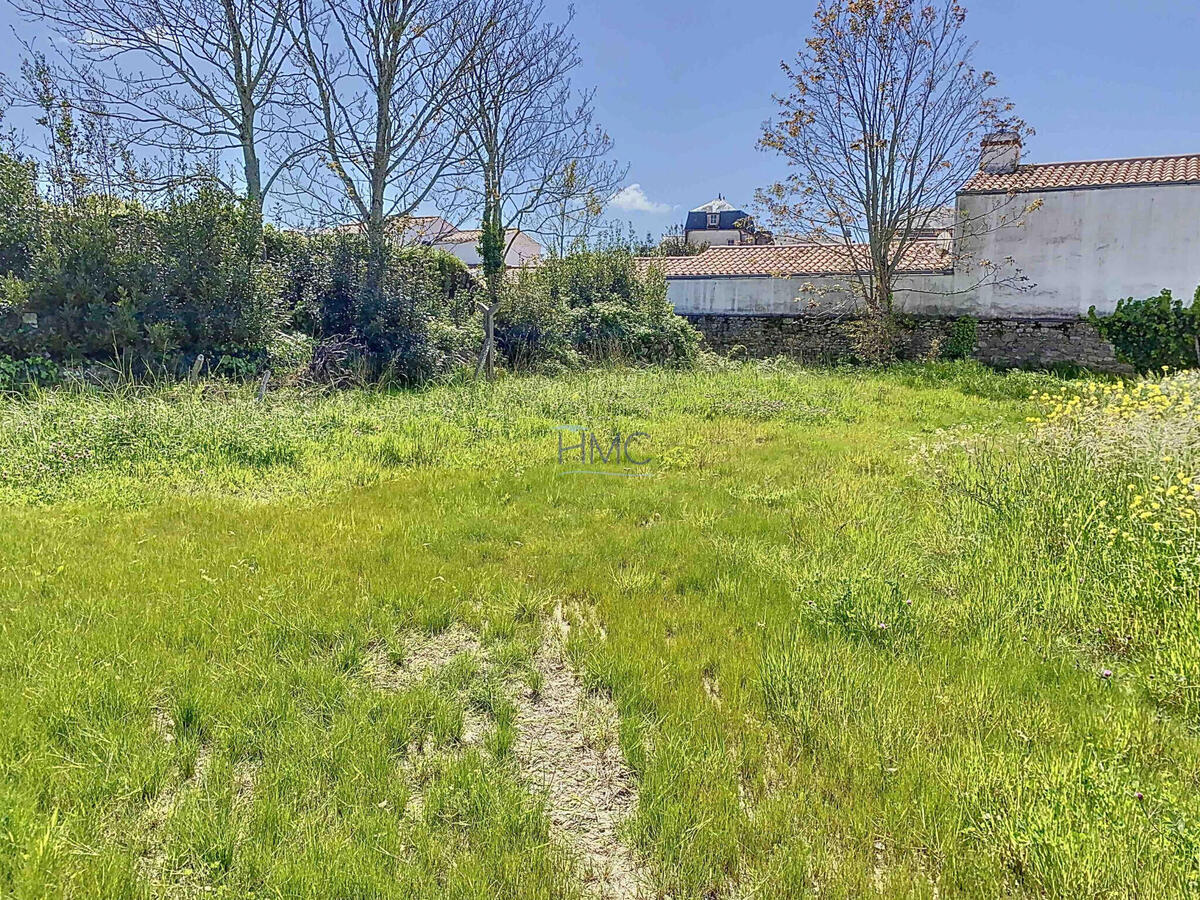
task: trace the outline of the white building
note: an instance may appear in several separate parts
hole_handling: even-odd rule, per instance
[[[457,257],[470,267],[480,266],[482,262],[478,248],[481,232],[478,228],[470,230],[458,230],[434,242],[432,246],[446,251]],[[507,232],[505,237],[508,247],[505,257],[505,263],[510,268],[516,268],[537,263],[543,255],[543,248],[537,241],[522,231]]]
[[[440,216],[396,216],[386,220],[385,229],[389,239],[399,245],[406,247],[424,246],[439,249],[454,255],[470,267],[480,266],[482,261],[478,251],[478,244],[481,234],[479,229],[460,229]],[[506,266],[516,268],[537,263],[543,255],[543,248],[535,239],[521,231],[508,231],[505,236],[509,244],[505,259]],[[329,229],[346,233],[363,233],[362,224],[356,222]]]
[[[911,313],[995,318],[1070,319],[1085,315],[1093,304],[1101,312],[1111,311],[1119,298],[1152,296],[1165,287],[1186,300],[1200,284],[1200,155],[1021,165],[1019,138],[996,135],[986,141],[980,170],[957,194],[953,231],[919,243],[904,265],[896,298],[897,308]],[[714,246],[700,255],[652,260],[667,276],[670,298],[680,314],[783,315],[844,311],[856,304],[845,250],[834,245],[768,246]],[[989,262],[995,275],[983,273]]]
[[[695,246],[720,246],[770,243],[770,234],[757,230],[752,219],[744,210],[736,208],[721,196],[717,198],[689,212],[684,227],[684,238],[686,242]]]

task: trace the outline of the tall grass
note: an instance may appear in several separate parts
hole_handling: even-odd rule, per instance
[[[1167,469],[1194,451],[1181,417],[1186,378],[1153,382],[1175,399],[1163,408],[1154,388],[997,373],[967,364],[824,373],[776,363],[708,366],[691,371],[617,370],[443,385],[414,393],[269,394],[205,384],[110,393],[53,391],[0,404],[0,772],[0,890],[17,896],[581,897],[583,868],[550,827],[546,799],[516,760],[512,690],[547,691],[531,665],[550,611],[560,607],[571,626],[568,651],[587,691],[611,696],[620,714],[618,744],[637,777],[637,811],[623,830],[661,894],[684,898],[821,895],[1175,897],[1195,893],[1200,866],[1200,752],[1192,694],[1194,586],[1182,510],[1167,513]],[[649,479],[562,474],[553,427],[565,424],[649,434]],[[453,629],[476,636],[478,650],[395,690],[380,691],[368,675]],[[1136,407],[1100,438],[1109,406]],[[484,741],[466,740],[468,721],[489,721]]]
[[[1197,414],[1200,374],[1194,372],[1128,383],[1083,383],[1033,395],[1038,414],[1029,416],[1031,432],[990,447],[971,437],[941,444],[941,458],[933,468],[964,522],[1005,543],[1024,564],[1051,572],[1031,606],[1014,604],[1012,613],[1050,628],[1097,660],[1106,679],[1118,673],[1134,679],[1152,698],[1200,726],[1200,418]]]

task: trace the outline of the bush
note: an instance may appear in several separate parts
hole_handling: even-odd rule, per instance
[[[1113,345],[1119,358],[1142,373],[1163,368],[1191,368],[1200,364],[1200,288],[1196,289],[1191,306],[1184,307],[1180,300],[1173,298],[1170,290],[1164,289],[1159,295],[1142,300],[1127,298],[1119,300],[1115,311],[1109,316],[1097,316],[1094,305],[1089,311],[1088,318]]]
[[[27,277],[39,243],[38,224],[42,202],[37,190],[36,167],[33,163],[7,154],[0,153],[0,276]]]
[[[57,365],[45,357],[32,357],[18,360],[5,355],[0,355],[0,392],[19,392],[31,387],[52,385],[60,380],[61,374]]]
[[[161,307],[150,314],[151,323],[169,328],[180,353],[189,360],[204,352],[215,361],[237,359],[253,365],[241,367],[251,375],[265,359],[266,351],[283,321],[280,298],[283,279],[273,266],[261,262],[256,221],[241,201],[226,193],[204,189],[192,195],[173,199],[154,221],[161,250]]]
[[[508,288],[496,321],[497,347],[512,366],[532,368],[572,365],[584,361],[620,360],[633,363],[676,364],[694,361],[699,348],[699,333],[674,312],[668,300],[666,283],[659,270],[641,268],[626,249],[579,252],[562,258],[552,258],[539,267],[522,270]]]
[[[210,188],[172,198],[161,212],[108,198],[90,197],[70,206],[43,206],[39,224],[41,240],[21,279],[7,274],[0,295],[5,329],[0,338],[0,351],[20,357],[43,353],[61,362],[118,361],[129,370],[184,371],[203,353],[212,368],[254,374],[280,324],[280,280],[273,269],[259,260],[252,218],[236,198]]]
[[[99,362],[129,373],[187,373],[203,358],[203,370],[239,379],[253,377],[265,369],[295,371],[307,367],[335,383],[352,375],[416,384],[475,361],[483,333],[475,305],[477,286],[465,265],[452,255],[424,248],[387,247],[380,284],[367,289],[369,251],[365,236],[344,231],[311,235],[260,226],[257,216],[232,194],[210,187],[180,191],[155,208],[105,195],[74,195],[69,203],[49,203],[39,196],[37,167],[14,157],[0,156],[0,353],[14,359],[41,357],[68,364]],[[568,367],[589,359],[673,364],[695,358],[700,335],[672,311],[661,274],[640,270],[627,249],[575,254],[523,272],[507,284],[497,327],[498,345],[513,366]]]
[[[473,309],[474,284],[464,263],[448,253],[424,248],[388,248],[383,284],[374,296],[366,290],[368,248],[365,236],[343,233],[306,236],[295,233],[272,232],[266,240],[268,258],[287,274],[280,291],[291,318],[291,327],[318,340],[336,339],[363,346],[370,374],[415,383],[440,375],[468,362],[477,351],[482,334]]]
[[[4,351],[19,355],[45,352],[61,362],[123,358],[131,353],[146,360],[153,349],[165,354],[173,348],[172,338],[165,327],[155,327],[156,312],[161,309],[161,268],[152,214],[138,207],[113,208],[108,204],[88,201],[77,206],[48,208],[44,220],[44,242],[29,270],[21,313],[35,318],[33,327],[6,337]]]

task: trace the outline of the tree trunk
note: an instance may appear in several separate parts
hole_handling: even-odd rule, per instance
[[[489,176],[486,192],[487,200],[484,211],[479,249],[488,298],[487,304],[478,304],[484,315],[484,341],[476,371],[476,376],[483,372],[489,380],[493,379],[495,366],[494,317],[500,306],[502,281],[505,273],[505,229],[503,225],[501,202],[497,185],[499,180]]]
[[[246,201],[249,215],[251,216],[252,238],[255,248],[255,255],[260,255],[262,251],[263,215],[264,200],[262,186],[260,164],[252,141],[245,141],[243,145],[244,173],[246,184]]]

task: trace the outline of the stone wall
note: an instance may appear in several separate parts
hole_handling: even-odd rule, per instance
[[[853,318],[812,315],[750,315],[694,314],[684,316],[703,334],[710,349],[724,353],[736,350],[752,357],[787,356],[814,363],[830,363],[854,357],[853,333],[857,322]],[[971,358],[996,367],[1044,368],[1059,364],[1072,364],[1098,371],[1128,371],[1117,359],[1113,348],[1086,319],[1023,319],[978,319],[976,344]],[[948,344],[955,317],[905,316],[900,356],[907,359],[926,359]]]

